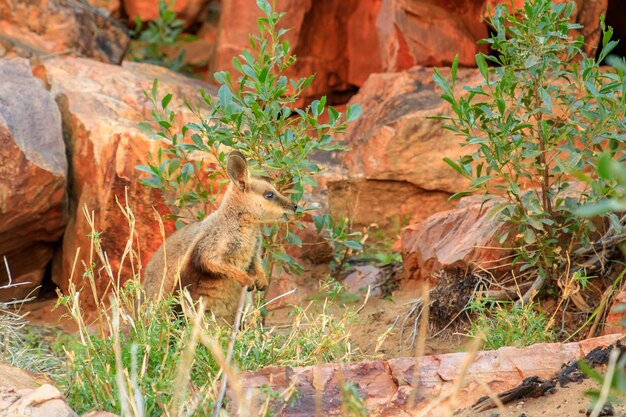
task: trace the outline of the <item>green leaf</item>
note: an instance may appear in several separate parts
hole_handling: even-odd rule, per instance
[[[459,62],[458,55],[459,54],[456,54],[453,60],[451,68],[451,76],[452,84],[454,85],[456,78],[458,67]]]
[[[271,7],[270,3],[266,0],[256,0],[257,7],[267,16],[269,16],[271,13]]]
[[[488,84],[489,83],[489,79],[488,68],[485,58],[484,54],[480,53],[477,53],[475,59],[476,57],[476,62],[481,75],[486,80]]]
[[[138,125],[139,129],[145,132],[145,133],[152,134],[154,133],[152,128],[151,127],[148,123],[144,121],[145,122],[140,122]]]
[[[541,62],[541,58],[538,56],[534,54],[532,54],[525,60],[524,65],[528,69],[533,67],[540,63]]]
[[[346,114],[346,120],[347,122],[351,122],[359,118],[361,114],[362,110],[362,107],[358,104],[352,104],[347,107]]]
[[[472,192],[466,191],[463,191],[455,193],[448,198],[449,201],[451,201],[467,196],[472,194]]]
[[[359,251],[363,249],[363,247],[361,243],[357,241],[351,240],[347,240],[343,242],[340,242],[345,246],[351,249],[355,250],[359,250]]]
[[[227,85],[223,85],[219,88],[218,93],[218,98],[221,106],[224,107],[229,107],[232,103],[232,93],[230,89]]]
[[[162,107],[164,110],[167,109],[168,105],[170,102],[173,96],[170,92],[169,94],[168,94],[164,97],[163,98],[161,102]]]

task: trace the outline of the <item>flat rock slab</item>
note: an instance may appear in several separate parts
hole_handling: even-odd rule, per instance
[[[327,416],[342,416],[340,381],[350,382],[356,385],[370,416],[412,416],[421,411],[431,410],[428,415],[439,416],[449,404],[439,400],[455,389],[455,385],[462,372],[465,371],[464,383],[453,397],[453,409],[470,406],[479,398],[487,394],[486,387],[492,392],[499,392],[514,387],[528,376],[551,377],[565,363],[584,356],[595,347],[610,345],[619,339],[620,335],[611,335],[572,343],[548,343],[533,345],[522,349],[506,347],[493,351],[481,351],[467,367],[468,354],[464,352],[421,357],[419,361],[414,358],[398,358],[386,361],[342,364],[328,364],[306,367],[269,367],[259,371],[241,373],[240,378],[244,391],[250,390],[253,398],[259,401],[263,398],[261,387],[265,386],[277,391],[283,391],[293,384],[299,396],[293,404],[284,406],[277,415],[295,417],[322,415]],[[415,408],[409,409],[408,405],[409,397],[417,385]],[[416,374],[419,380],[418,384],[414,383]]]

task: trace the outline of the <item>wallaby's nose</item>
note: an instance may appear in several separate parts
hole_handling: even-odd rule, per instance
[[[295,212],[299,210],[297,209],[301,208],[296,204],[294,202],[293,207],[293,211]]]

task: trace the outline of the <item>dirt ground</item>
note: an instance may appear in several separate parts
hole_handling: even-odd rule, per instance
[[[531,398],[505,405],[505,409],[494,409],[481,412],[476,412],[469,410],[464,410],[457,414],[458,417],[519,417],[523,416],[528,417],[568,417],[585,416],[587,411],[591,404],[591,399],[584,393],[590,389],[598,389],[597,384],[589,380],[585,380],[580,383],[572,383],[564,388],[558,388],[551,394],[537,398]],[[626,407],[623,398],[621,403],[613,401],[614,416],[622,416],[626,415]]]

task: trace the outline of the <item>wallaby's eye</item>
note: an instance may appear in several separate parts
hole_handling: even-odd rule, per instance
[[[264,195],[265,198],[269,200],[270,200],[274,199],[275,195],[272,191],[267,191]]]

